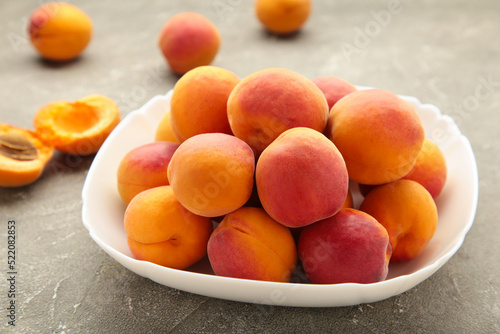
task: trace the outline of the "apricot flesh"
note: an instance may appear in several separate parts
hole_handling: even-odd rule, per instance
[[[283,132],[294,127],[307,127],[322,132],[325,128],[328,115],[328,105],[325,97],[321,90],[310,80],[291,70],[279,68],[271,68],[258,71],[242,79],[234,88],[229,97],[227,107],[228,118],[233,134],[250,145],[257,156],[274,140]]]
[[[326,133],[342,154],[346,163],[350,178],[359,183],[371,185],[387,183],[398,179],[406,175],[412,168],[422,147],[425,135],[423,125],[414,107],[392,92],[379,89],[369,89],[350,93],[335,104],[331,110],[328,122]]]
[[[44,141],[52,145],[58,150],[62,152],[77,155],[89,155],[97,152],[107,137],[120,121],[121,116],[117,105],[112,99],[98,94],[92,94],[74,102],[58,101],[47,104],[38,110],[34,117],[34,126],[36,131]]]
[[[321,133],[312,129],[299,127],[290,129],[284,132],[263,151],[257,163],[256,172],[256,181],[259,197],[263,207],[270,216],[280,223],[288,227],[301,227],[331,216],[338,212],[346,201],[349,183],[347,171],[343,158],[333,143]]]
[[[170,186],[161,186],[143,191],[132,199],[125,212],[124,221],[124,226],[130,250],[136,259],[144,260],[164,266],[177,269],[184,269],[194,264],[206,255],[206,249],[209,237],[212,232],[212,225],[209,218],[197,216],[186,209],[177,201]]]
[[[170,122],[173,133],[180,143],[195,135],[205,133],[219,133],[232,134],[228,119],[227,110],[227,102],[230,94],[234,87],[241,80],[233,72],[216,66],[200,66],[190,71],[177,81],[173,90],[170,106]]]
[[[117,188],[123,202],[127,205],[136,195],[145,190],[152,188],[169,184],[167,172],[169,163],[173,154],[180,144],[169,142],[158,141],[137,147],[129,151],[121,160],[117,172]]]
[[[285,227],[275,221],[261,208],[243,207],[225,216],[208,241],[207,251],[210,263],[216,275],[238,278],[282,282],[288,282],[297,262],[296,246],[291,232]]]
[[[266,29],[271,32],[280,35],[285,35],[293,33],[299,30],[308,19],[312,9],[312,4],[311,0],[275,0],[271,1],[267,0],[256,0],[254,5],[256,15],[259,20]]]
[[[391,261],[398,262],[408,261],[417,257],[424,249],[434,234],[438,223],[438,214],[436,205],[431,195],[423,186],[416,182],[411,180],[398,180],[391,183],[379,186],[371,190],[364,199],[359,209],[374,217],[377,221],[385,227],[389,234],[389,237],[393,252]]]
[[[43,58],[55,61],[65,61],[73,59],[79,56],[84,50],[90,42],[92,35],[92,23],[90,18],[79,8],[71,4],[59,2],[52,2],[44,5],[36,9],[31,16],[29,20],[29,34],[31,43]]]
[[[388,273],[388,266],[391,255],[391,247],[386,229],[371,216],[358,210],[352,209],[341,209],[336,215],[303,228],[298,241],[298,248],[299,256],[309,281],[314,284],[361,283],[374,283],[384,280]]]
[[[27,129],[22,128],[3,123],[0,123],[0,187],[18,187],[27,185],[32,183],[39,179],[47,165],[53,156],[54,148],[46,143],[35,133]]]
[[[183,74],[198,66],[210,65],[218,53],[221,41],[220,35],[216,26],[207,18],[200,14],[192,12],[182,12],[171,17],[162,28],[159,35],[158,45],[167,62],[171,70],[179,74]]]
[[[183,142],[173,155],[168,168],[168,179],[179,202],[195,214],[208,217],[215,217],[224,215],[241,207],[248,201],[251,195],[254,182],[255,160],[252,150],[245,142],[233,136],[220,133],[207,133],[194,136]]]

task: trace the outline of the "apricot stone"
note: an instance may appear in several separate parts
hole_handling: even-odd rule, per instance
[[[297,262],[297,255],[295,243],[290,230],[275,221],[261,208],[242,207],[226,216],[212,234],[207,245],[209,261],[216,275],[238,278],[282,282],[288,282]]]
[[[30,184],[39,179],[53,155],[54,148],[43,141],[36,133],[24,128],[17,127],[4,123],[0,123],[0,187],[18,187]]]
[[[206,255],[206,249],[209,237],[212,232],[212,225],[209,218],[197,216],[186,209],[177,201],[170,186],[160,186],[142,192],[132,199],[125,212],[124,221],[124,226],[130,250],[136,259],[148,261],[160,265],[177,269],[184,269],[194,264]]]
[[[195,135],[205,133],[213,133],[217,132],[221,133],[232,134],[227,115],[227,102],[230,94],[233,89],[240,80],[233,72],[225,69],[213,66],[200,66],[188,72],[180,79],[179,79],[174,87],[171,102],[171,127],[176,138],[181,142]]]
[[[252,150],[245,142],[233,136],[220,133],[208,133],[194,136],[183,142],[173,155],[168,168],[168,179],[178,200],[189,210],[198,215],[209,217],[215,217],[227,214],[243,206],[250,198],[254,182],[255,160]]]
[[[167,172],[169,163],[174,153],[180,144],[170,142],[158,141],[137,147],[129,151],[121,160],[117,172],[117,185],[118,191],[123,201],[126,205],[138,194],[143,191],[152,188],[169,184]]]
[[[309,281],[314,284],[361,283],[374,283],[384,280],[388,273],[388,266],[391,255],[391,248],[388,234],[384,227],[371,216],[358,210],[352,209],[341,209],[336,215],[305,227],[301,232],[298,243],[298,253]]]
[[[207,18],[200,14],[192,12],[182,12],[171,17],[165,24],[160,31],[158,44],[161,51],[168,63],[171,70],[179,74],[183,74],[196,67],[211,64],[218,52],[220,46],[221,40],[218,30],[214,24]]]
[[[65,61],[73,59],[80,55],[87,46],[91,39],[92,35],[92,23],[89,17],[79,8],[71,4],[60,2],[52,2],[44,5],[36,9],[29,19],[29,34],[31,43],[43,58],[54,61]]]
[[[307,20],[312,9],[312,0],[275,0],[271,1],[267,0],[255,0],[255,9],[256,15],[259,20],[266,29],[271,32],[280,35],[284,35],[293,33],[299,30]]]
[[[447,176],[447,167],[444,155],[440,148],[432,141],[428,139],[425,139],[423,146],[418,156],[415,164],[408,174],[402,178],[405,179],[416,181],[426,188],[434,199],[438,197],[445,185]]]
[[[345,163],[340,153],[332,142],[319,132],[308,128],[299,127],[290,129],[284,132],[264,150],[257,163],[256,172],[256,184],[260,200],[266,212],[278,222],[288,227],[299,227],[308,225],[316,221],[332,216],[341,209],[347,197],[349,182]]]
[[[335,103],[343,97],[353,92],[357,91],[357,89],[354,85],[343,79],[335,76],[324,76],[314,79],[313,81],[321,90],[324,93],[328,103],[329,111]]]
[[[377,221],[385,227],[388,231],[393,253],[391,261],[397,262],[408,261],[418,256],[423,250],[435,233],[438,221],[438,214],[435,202],[430,194],[423,186],[416,182],[411,180],[398,180],[394,182],[376,187],[369,192],[361,204],[360,209],[374,217]]]
[[[229,97],[227,109],[229,123],[235,136],[243,140],[251,146],[257,156],[275,139],[284,131],[296,127],[307,127],[322,132],[325,128],[328,115],[328,105],[325,97],[321,90],[310,80],[288,69],[272,68],[258,71],[241,80],[234,88]]]
[[[350,93],[335,104],[331,110],[326,132],[343,156],[351,179],[361,184],[382,184],[396,180],[406,175],[412,168],[422,147],[424,139],[424,129],[421,121],[413,106],[392,92],[379,89],[369,89]]]

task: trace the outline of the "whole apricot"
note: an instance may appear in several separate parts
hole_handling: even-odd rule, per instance
[[[46,166],[52,157],[54,148],[46,143],[35,133],[27,129],[22,128],[3,123],[0,123],[0,187],[18,187],[30,184],[37,180],[42,174]]]
[[[326,132],[343,156],[348,170],[350,179],[363,184],[383,184],[399,179],[407,174],[413,166],[422,147],[425,135],[422,122],[414,107],[392,92],[380,89],[369,89],[354,92],[347,95],[336,103],[331,110]]]
[[[314,284],[361,283],[372,283],[384,280],[387,276],[389,263],[391,255],[391,246],[389,242],[389,236],[385,228],[373,217],[361,211],[347,208],[341,210],[333,216],[310,225],[303,228],[298,241],[298,253],[309,281]]]
[[[279,68],[271,68],[258,71],[244,78],[235,86],[228,99],[227,110],[230,127],[235,136],[243,140],[251,146],[257,157],[274,140],[283,132],[294,127],[307,127],[322,132],[325,128],[329,112],[326,98],[320,89],[310,80],[291,70]]]
[[[312,4],[311,0],[256,0],[254,5],[256,15],[259,20],[266,29],[271,32],[280,35],[284,35],[293,33],[297,31],[302,27],[309,17],[312,8]]]
[[[173,155],[168,168],[168,178],[176,197],[183,206],[194,213],[201,216],[212,217],[222,216],[243,206],[250,198],[254,182],[255,160],[252,150],[245,142],[233,136],[220,133],[207,133],[194,136],[183,142]]]
[[[349,182],[347,171],[343,158],[333,143],[321,133],[313,129],[300,127],[290,129],[284,132],[263,151],[257,163],[256,170],[256,183],[259,197],[263,207],[272,218],[287,227],[301,227],[331,216],[340,210],[347,198]]]
[[[343,97],[349,94],[358,90],[354,85],[343,79],[335,76],[322,76],[312,80],[318,87],[324,93],[328,103],[329,111],[335,103]]]
[[[200,66],[191,70],[178,80],[174,87],[170,105],[170,122],[172,130],[176,138],[181,142],[195,135],[205,133],[221,133],[232,134],[228,119],[227,110],[227,102],[230,94],[233,89],[240,80],[234,73],[226,69],[213,66]]]
[[[155,135],[155,140],[158,141],[165,141],[170,142],[179,143],[173,132],[171,125],[171,113],[169,109],[162,117],[156,128]]]
[[[212,234],[208,242],[207,250],[210,263],[216,275],[238,278],[282,282],[288,282],[297,262],[296,246],[291,233],[287,228],[275,221],[261,208],[243,207],[226,215],[222,221]]]
[[[74,5],[62,2],[52,2],[44,5],[38,8],[34,11],[29,19],[29,34],[31,43],[43,58],[55,61],[65,61],[73,59],[79,56],[84,50],[90,42],[92,35],[92,23],[90,18],[80,9]]]
[[[120,121],[121,117],[117,104],[110,98],[97,94],[92,94],[74,102],[62,101],[51,102],[38,110],[34,117],[34,126],[36,131],[44,141],[52,145],[61,152],[77,155],[89,155],[97,152],[107,137]]]
[[[184,269],[192,265],[205,256],[208,240],[212,231],[212,224],[209,218],[197,216],[183,207],[177,200],[170,186],[161,186],[143,191],[132,199],[125,212],[124,221],[124,226],[130,250],[136,259],[148,261],[160,265],[177,269]]]
[[[397,262],[408,261],[418,256],[423,250],[433,236],[438,223],[438,214],[436,205],[431,195],[423,186],[416,182],[411,180],[398,180],[391,183],[379,186],[371,190],[366,196],[361,204],[360,209],[372,216],[387,229],[393,253],[391,261]]]
[[[402,178],[405,179],[416,181],[426,188],[434,199],[438,197],[445,185],[447,176],[447,167],[444,155],[440,148],[432,141],[425,138],[423,146],[418,156],[415,164],[408,174]]]
[[[183,12],[173,16],[165,23],[160,32],[158,44],[161,51],[168,63],[171,70],[179,74],[183,74],[196,67],[211,64],[218,52],[221,40],[217,27],[207,18],[200,14],[192,12]]]
[[[117,172],[117,188],[121,198],[126,205],[138,194],[143,191],[152,188],[169,184],[167,172],[169,163],[175,151],[179,146],[179,144],[170,142],[159,141],[139,146],[129,151],[121,160]]]

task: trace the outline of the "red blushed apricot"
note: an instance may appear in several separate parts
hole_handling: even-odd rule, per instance
[[[257,71],[241,80],[232,91],[228,100],[227,111],[230,126],[235,136],[243,140],[251,146],[257,156],[275,139],[286,130],[296,127],[307,127],[322,132],[325,128],[328,115],[328,106],[325,96],[317,86],[310,80],[290,70],[274,68]]]
[[[208,65],[213,61],[216,56],[220,46],[221,40],[219,33],[215,25],[207,18],[201,14],[190,12],[183,12],[173,16],[168,20],[160,31],[158,44],[161,51],[168,63],[170,68],[175,72],[179,74],[183,74],[198,66]]]
[[[312,9],[312,4],[311,0],[276,0],[272,1],[266,0],[256,0],[254,5],[255,7],[256,16],[265,28],[271,32],[280,35],[284,35],[293,33],[299,30],[304,25],[308,18]]]
[[[117,172],[117,188],[121,198],[126,205],[138,194],[143,191],[152,188],[169,184],[167,172],[169,163],[174,153],[180,145],[176,143],[159,141],[139,146],[128,152],[121,160]]]
[[[330,111],[335,103],[343,97],[353,92],[357,91],[357,88],[352,84],[345,80],[335,76],[322,76],[324,77],[319,77],[313,80],[313,83],[317,85],[324,94],[328,103],[329,109]]]
[[[433,236],[437,226],[438,220],[438,214],[435,202],[430,194],[423,186],[416,182],[411,180],[397,180],[397,181],[384,185],[379,186],[370,191],[361,204],[360,209],[374,217],[377,221],[385,227],[388,231],[393,253],[391,261],[397,262],[408,261],[418,256],[423,250]]]
[[[356,209],[341,209],[336,215],[303,228],[298,241],[298,253],[306,274],[310,282],[316,284],[359,283],[372,283],[384,280],[388,273],[388,266],[391,255],[391,247],[387,230],[373,217]]]
[[[423,146],[418,156],[415,164],[408,174],[402,178],[405,179],[416,181],[426,188],[434,199],[438,197],[445,185],[447,176],[447,167],[444,155],[440,149],[435,143],[428,139],[425,139]]]
[[[87,46],[91,39],[92,35],[92,23],[90,19],[82,10],[71,4],[60,2],[48,3],[36,9],[29,19],[29,31],[30,41],[35,48],[43,58],[55,61],[65,61],[73,59],[80,55]]]
[[[421,121],[413,106],[393,93],[385,90],[377,89],[370,89],[350,93],[335,104],[331,110],[326,132],[342,154],[346,163],[350,179],[363,184],[382,184],[396,180],[406,175],[412,168],[422,147],[424,139],[424,129]]]
[[[297,262],[297,256],[295,243],[291,233],[288,229],[272,219],[262,208],[242,207],[226,216],[212,234],[207,247],[209,260],[216,275],[238,278],[282,282],[288,282]]]
[[[30,184],[37,180],[42,174],[47,164],[52,157],[54,151],[53,147],[43,142],[37,134],[29,130],[2,123],[0,123],[0,187],[17,187]]]
[[[168,168],[168,178],[176,196],[180,203],[189,210],[198,215],[209,217],[215,217],[227,214],[243,206],[250,198],[254,182],[255,160],[252,150],[245,142],[233,136],[220,133],[208,133],[194,136],[183,142],[173,155]]]
[[[174,87],[171,100],[170,119],[172,131],[180,143],[195,135],[206,133],[219,133],[232,134],[227,115],[227,102],[230,94],[233,89],[240,80],[233,72],[225,69],[213,66],[200,66],[188,72],[178,81]]]
[[[206,249],[209,237],[212,232],[212,225],[209,218],[197,216],[186,209],[177,201],[170,186],[161,186],[143,191],[132,199],[125,212],[124,221],[124,226],[129,247],[135,258],[155,263],[164,266],[177,269],[184,269],[194,264],[206,255]]]
[[[256,183],[259,197],[263,207],[270,216],[280,223],[288,227],[301,227],[334,215],[343,205],[347,196],[349,183],[347,171],[343,158],[333,143],[320,132],[307,128],[293,128],[284,132],[263,151],[257,163],[256,172]]]
[[[44,141],[52,145],[61,152],[78,155],[89,155],[97,152],[107,137],[120,121],[121,116],[117,105],[112,99],[98,94],[94,94],[85,97],[73,103],[65,101],[59,101],[50,103],[44,106],[38,111],[34,117],[34,126],[36,131]]]

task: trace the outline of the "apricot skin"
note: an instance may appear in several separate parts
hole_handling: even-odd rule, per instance
[[[117,172],[117,187],[121,198],[126,205],[138,194],[143,191],[152,188],[169,184],[167,175],[168,165],[175,151],[179,146],[179,144],[168,142],[159,141],[139,146],[128,152],[121,160]]]
[[[405,179],[416,181],[426,188],[434,199],[436,199],[442,191],[446,182],[447,174],[447,167],[445,158],[443,153],[439,147],[435,143],[428,139],[425,139],[422,149],[418,156],[415,164],[408,174],[402,178]]]
[[[209,217],[215,217],[227,214],[243,206],[250,198],[254,182],[255,160],[252,150],[245,142],[233,136],[220,133],[208,133],[194,136],[183,142],[173,155],[168,168],[168,178],[179,201],[189,210],[198,215]]]
[[[295,243],[291,233],[287,228],[274,221],[262,208],[242,207],[226,216],[214,231],[208,243],[207,249],[210,262],[215,274],[222,276],[238,278],[282,282],[288,282],[297,262],[297,256]]]
[[[377,89],[369,89],[350,93],[335,104],[331,110],[328,122],[326,133],[342,154],[346,163],[350,178],[354,181],[364,184],[383,184],[399,179],[408,173],[415,163],[424,141],[424,129],[421,121],[413,106],[393,93],[385,90]]]
[[[36,9],[31,16],[29,20],[29,34],[31,43],[43,58],[54,61],[67,61],[78,57],[88,45],[92,36],[92,23],[90,19],[82,10],[71,4],[59,2],[52,2],[44,5]]]
[[[227,115],[227,102],[230,94],[234,87],[241,80],[233,72],[219,67],[211,66],[200,66],[186,73],[183,77],[179,79],[174,87],[170,105],[170,122],[173,133],[180,143],[191,137],[198,134],[220,132],[218,133],[232,134]]]
[[[310,80],[290,70],[277,68],[271,68],[258,71],[241,80],[232,91],[228,100],[227,110],[229,122],[231,129],[235,136],[243,140],[251,146],[257,156],[275,139],[283,132],[294,127],[308,127],[321,132],[325,129],[328,113],[328,106],[325,96],[317,86]]]
[[[319,77],[312,80],[321,90],[324,93],[328,103],[329,111],[335,103],[343,97],[353,92],[357,91],[357,88],[352,84],[345,80],[335,76],[322,76],[324,77]]]
[[[183,74],[198,66],[209,65],[213,61],[216,56],[220,46],[221,40],[219,33],[215,25],[207,18],[201,14],[190,12],[183,12],[173,16],[168,20],[160,31],[158,45],[171,70],[178,74]]]
[[[176,199],[170,186],[162,186],[146,190],[134,197],[125,211],[124,226],[130,250],[136,259],[144,260],[175,269],[184,269],[194,264],[206,255],[206,249],[209,237],[212,232],[212,225],[210,219],[198,216],[185,209]]]
[[[438,220],[438,214],[436,205],[431,195],[423,186],[416,182],[411,180],[398,180],[394,182],[376,187],[369,192],[361,204],[360,209],[374,217],[381,224],[387,229],[389,236],[393,252],[391,261],[400,262],[412,260],[420,254],[433,236],[437,226]]]
[[[257,163],[256,172],[256,183],[260,200],[264,208],[269,215],[282,224],[288,227],[299,227],[308,225],[314,222],[334,215],[345,203],[348,192],[349,180],[344,160],[334,144],[322,134],[312,129],[299,127],[288,130],[283,133],[264,150]]]
[[[384,227],[368,214],[354,209],[342,209],[334,216],[305,227],[301,232],[298,243],[298,252],[308,278],[311,283],[316,284],[359,283],[373,283],[384,280],[387,276],[389,260],[391,256],[391,248],[388,234]]]
[[[293,33],[299,30],[307,20],[312,9],[312,5],[311,0],[276,0],[272,1],[266,0],[256,0],[254,5],[256,15],[259,20],[266,29],[271,32],[280,35],[285,35]]]
[[[41,177],[46,166],[50,161],[53,156],[54,148],[43,141],[36,133],[24,128],[17,127],[4,123],[0,123],[0,135],[3,134],[13,133],[21,135],[27,139],[36,147],[37,153],[37,158],[32,160],[24,161],[10,158],[0,153],[0,187],[18,187],[27,185],[33,183]]]
[[[163,116],[157,126],[155,133],[155,141],[165,141],[170,142],[179,143],[173,132],[171,125],[171,113],[169,109]]]

